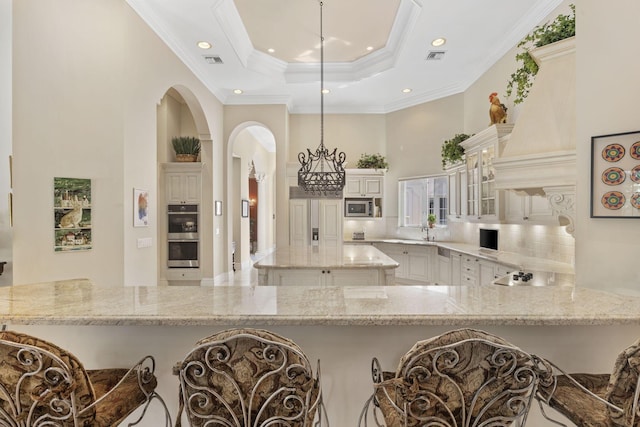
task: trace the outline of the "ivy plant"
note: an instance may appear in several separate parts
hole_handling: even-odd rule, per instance
[[[514,104],[522,103],[528,95],[539,67],[529,53],[531,49],[544,46],[570,37],[575,36],[575,5],[570,4],[571,14],[567,15],[561,14],[553,21],[537,27],[523,39],[520,42],[517,46],[523,50],[516,54],[516,59],[520,64],[519,68],[511,75],[507,85],[506,94],[508,98],[515,91]]]
[[[457,134],[452,138],[443,142],[441,150],[442,162],[443,169],[449,165],[453,165],[461,160],[464,154],[464,148],[459,144],[473,135],[462,134]]]

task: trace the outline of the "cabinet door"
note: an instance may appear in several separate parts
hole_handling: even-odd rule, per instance
[[[461,285],[461,268],[462,253],[452,252],[450,253],[451,269],[451,276],[450,283],[453,285]]]
[[[309,269],[301,269],[283,270],[273,269],[269,271],[268,285],[273,286],[297,286],[301,285],[310,286],[320,286],[324,285],[325,277],[321,270]]]
[[[438,274],[437,285],[451,285],[451,261],[450,257],[438,256],[438,269],[437,267]]]
[[[479,284],[484,285],[490,285],[493,280],[495,280],[495,264],[492,262],[481,260],[480,259],[478,268],[479,270],[478,276],[479,278]]]
[[[319,204],[320,211],[319,214],[319,238],[320,244],[336,246],[343,241],[342,228],[343,219],[342,214],[342,200],[340,199],[321,200]]]
[[[383,189],[382,186],[382,179],[379,177],[366,177],[362,179],[363,183],[364,191],[364,197],[381,197]]]
[[[333,270],[325,270],[325,284],[328,286],[380,286],[379,273],[379,269],[360,269],[356,270],[338,269]]]
[[[303,247],[308,245],[309,243],[308,201],[300,199],[291,199],[289,203],[290,204],[289,221],[290,245],[296,247]]]
[[[408,277],[409,279],[423,282],[429,282],[430,278],[429,259],[428,253],[422,248],[407,248],[407,259]]]
[[[171,204],[190,203],[199,203],[201,196],[201,190],[200,173],[185,173],[171,172],[166,174],[166,193],[167,203]]]
[[[479,172],[480,174],[480,193],[479,198],[480,216],[495,216],[497,211],[497,201],[495,185],[495,170],[493,166],[494,151],[494,147],[487,147],[481,151],[480,158],[481,159]]]
[[[364,191],[362,187],[362,179],[359,177],[349,177],[348,175],[345,179],[345,185],[343,195],[344,193],[344,197],[363,197]]]
[[[407,267],[407,256],[406,251],[404,245],[392,244],[378,243],[374,246],[399,264],[398,268],[395,271],[395,276],[398,278],[408,278]]]
[[[478,167],[479,169],[478,158],[478,153],[471,153],[466,155],[467,172],[466,170],[467,188],[467,213],[469,216],[476,217],[479,215],[478,204],[478,198],[479,188],[478,183],[479,177]]]

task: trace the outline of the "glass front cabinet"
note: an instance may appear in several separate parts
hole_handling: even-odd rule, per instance
[[[465,149],[465,168],[464,175],[466,179],[466,215],[468,219],[489,220],[501,220],[504,213],[502,191],[497,191],[495,185],[495,170],[492,162],[502,151],[513,128],[513,124],[500,124],[492,126],[460,143]]]

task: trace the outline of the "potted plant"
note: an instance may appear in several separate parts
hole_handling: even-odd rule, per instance
[[[572,12],[571,15],[560,15],[553,21],[537,27],[522,40],[517,46],[524,50],[516,55],[516,60],[521,63],[518,69],[511,75],[507,85],[506,94],[508,98],[515,89],[514,104],[519,104],[528,96],[530,88],[532,87],[534,78],[538,71],[538,65],[528,52],[533,48],[540,47],[574,36],[575,36],[575,4],[570,6]]]
[[[434,228],[435,224],[437,219],[435,214],[431,213],[427,215],[427,220],[429,228]]]
[[[193,162],[197,161],[200,151],[201,146],[199,138],[193,137],[182,136],[180,137],[172,137],[172,145],[176,155],[176,160],[179,162]]]
[[[462,134],[456,134],[453,138],[444,141],[441,149],[442,163],[443,168],[450,166],[462,160],[464,153],[464,148],[459,144],[473,135]]]
[[[356,165],[357,168],[361,168],[380,169],[388,170],[388,164],[385,157],[378,153],[376,154],[369,154],[365,153],[361,155],[361,156]]]

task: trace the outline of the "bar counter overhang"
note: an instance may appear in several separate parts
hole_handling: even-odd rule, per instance
[[[170,326],[259,325],[367,325],[466,325],[480,323],[486,325],[590,325],[640,324],[640,298],[589,289],[555,286],[536,287],[474,286],[351,286],[329,287],[294,286],[250,286],[176,287],[137,286],[133,287],[103,287],[84,279],[68,280],[0,288],[0,320],[5,324],[92,325],[165,325]]]
[[[0,319],[8,328],[44,338],[73,352],[89,368],[126,366],[145,354],[152,354],[157,361],[158,390],[166,400],[174,417],[178,407],[178,379],[172,373],[172,366],[184,357],[199,339],[229,327],[249,327],[264,328],[288,337],[298,344],[312,361],[320,359],[324,400],[327,405],[330,425],[339,427],[356,425],[362,405],[372,392],[371,357],[378,357],[384,370],[395,370],[400,357],[416,342],[459,327],[472,327],[496,334],[527,351],[545,357],[571,372],[609,373],[619,351],[640,337],[640,298],[587,289],[567,287],[440,286],[334,287],[281,286],[154,287],[106,287],[79,279],[0,288]],[[156,427],[162,424],[161,411],[152,411],[142,420],[141,427]],[[528,425],[550,426],[534,405]]]

